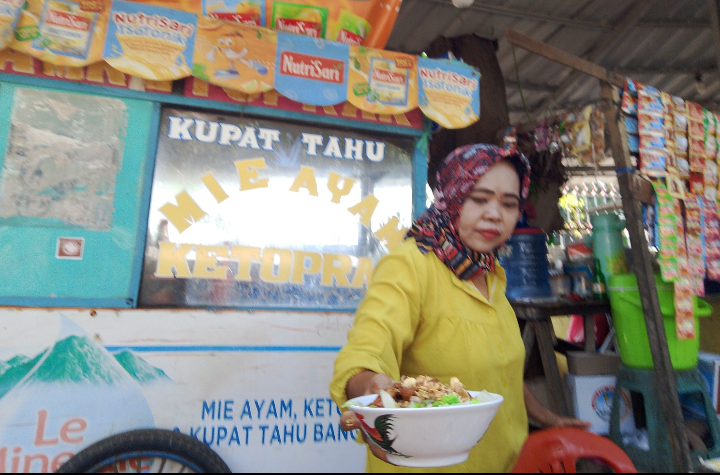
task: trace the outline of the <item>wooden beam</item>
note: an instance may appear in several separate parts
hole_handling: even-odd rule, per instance
[[[596,64],[547,44],[524,35],[512,29],[506,29],[505,34],[509,43],[546,58],[596,78],[607,81],[619,87],[624,87],[625,77],[612,73],[606,69]]]
[[[718,68],[716,64],[706,64],[702,65],[671,65],[664,67],[659,67],[655,68],[651,67],[637,67],[629,66],[615,69],[616,73],[626,76],[635,77],[633,76],[642,74],[655,75],[694,75],[698,73],[705,74],[711,74],[717,72]]]
[[[611,147],[616,166],[619,170],[618,179],[626,220],[626,224],[630,237],[633,261],[655,372],[660,401],[667,429],[667,437],[670,447],[675,472],[688,473],[694,468],[691,460],[688,440],[684,424],[678,393],[676,377],[671,363],[663,318],[659,303],[652,265],[652,260],[644,230],[640,202],[637,198],[637,183],[628,145],[624,122],[619,107],[619,93],[607,82],[601,81],[601,93]]]
[[[720,0],[707,0],[708,7],[710,16],[710,20],[713,37],[715,45],[715,53],[718,60],[716,65],[720,66]]]

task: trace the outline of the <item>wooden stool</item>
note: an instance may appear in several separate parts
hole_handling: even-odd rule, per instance
[[[669,434],[658,393],[661,389],[657,387],[655,370],[635,369],[621,366],[618,372],[613,400],[610,423],[610,439],[625,451],[639,470],[654,472],[674,472],[674,467],[668,438],[674,435]],[[701,456],[706,459],[720,457],[720,425],[705,382],[699,371],[695,369],[686,371],[675,371],[679,396],[696,394],[700,395],[708,426],[710,443],[707,452],[691,451],[695,464]],[[621,394],[623,390],[636,393],[642,397],[641,401],[635,397],[631,397],[633,405],[637,402],[637,407],[633,406],[632,410],[640,416],[634,420],[643,420],[647,435],[647,447],[640,447],[624,439],[620,429]]]

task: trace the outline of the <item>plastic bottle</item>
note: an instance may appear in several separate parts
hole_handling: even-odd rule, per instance
[[[607,294],[605,278],[600,261],[601,260],[595,257],[594,262],[593,280],[592,287],[593,298],[596,300],[607,300],[608,297]]]

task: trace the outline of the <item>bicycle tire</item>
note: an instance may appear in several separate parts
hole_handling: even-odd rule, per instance
[[[94,443],[72,457],[55,472],[58,473],[95,473],[109,469],[116,472],[120,463],[136,464],[137,473],[140,473],[141,460],[162,460],[161,472],[167,460],[198,473],[232,473],[220,456],[205,444],[190,436],[174,431],[162,429],[140,429],[120,433]]]

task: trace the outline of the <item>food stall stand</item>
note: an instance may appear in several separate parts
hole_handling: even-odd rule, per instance
[[[165,428],[191,435],[215,450],[234,471],[363,472],[366,450],[338,426],[340,411],[327,394],[333,365],[377,260],[402,239],[413,218],[426,209],[427,151],[431,120],[447,128],[466,127],[479,119],[479,72],[466,64],[382,51],[401,1],[211,2],[162,1],[13,0],[1,2],[0,101],[0,253],[4,261],[0,290],[0,472],[53,472],[79,450],[116,433],[137,428]]]
[[[623,365],[618,373],[618,389],[628,388],[645,397],[645,414],[650,443],[644,446],[626,442],[617,425],[618,395],[613,397],[610,438],[627,452],[639,470],[684,472],[704,469],[704,461],[717,457],[716,449],[720,430],[711,398],[698,370],[699,316],[708,315],[712,310],[706,303],[703,311],[698,304],[705,293],[705,281],[718,281],[720,277],[720,221],[718,217],[718,125],[720,117],[700,105],[614,73],[590,62],[511,30],[505,30],[511,44],[599,79],[601,92],[600,108],[605,115],[609,144],[621,193],[626,226],[629,234],[634,274],[632,281],[619,274],[608,279],[608,292],[618,337],[618,347]],[[708,423],[707,448],[689,443],[689,434],[683,424],[687,405],[681,406],[680,398],[690,393],[699,394],[703,402],[700,412]],[[618,306],[617,296],[629,290],[636,293],[632,308]],[[633,361],[634,350],[642,345],[644,362]],[[632,319],[636,319],[637,327],[622,326]],[[634,386],[628,382],[630,377],[643,382]],[[651,254],[651,246],[657,253],[657,260]],[[685,375],[691,375],[696,381],[690,382]],[[623,282],[631,282],[634,287],[627,287]]]

